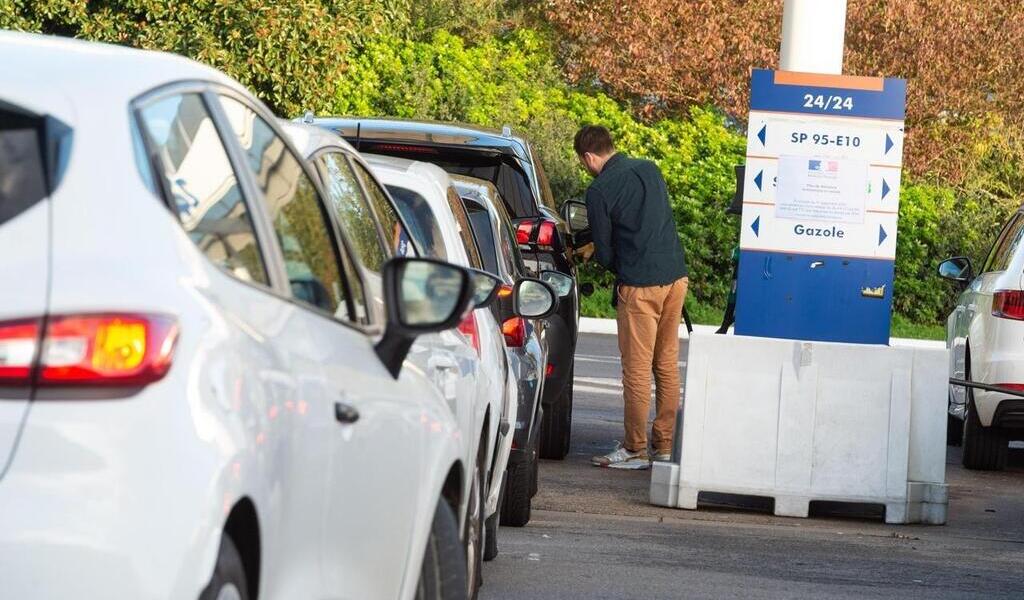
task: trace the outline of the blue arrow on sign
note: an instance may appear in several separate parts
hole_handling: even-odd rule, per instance
[[[764,146],[766,142],[766,130],[767,126],[763,125],[761,129],[758,133],[757,136],[760,141]]]
[[[894,145],[895,144],[887,132],[886,136],[885,149],[885,154],[886,154],[891,150]]]
[[[754,181],[760,192],[762,190],[763,174],[763,170],[762,170],[758,172],[759,173],[755,176]]]
[[[878,244],[880,245],[886,240],[888,236],[882,225],[880,225],[879,228],[879,240]]]
[[[753,222],[751,225],[752,230],[754,231],[755,235],[759,237],[759,225],[760,217],[758,216]]]
[[[891,190],[890,186],[887,183],[883,177],[882,190],[881,199],[884,200],[887,195]]]

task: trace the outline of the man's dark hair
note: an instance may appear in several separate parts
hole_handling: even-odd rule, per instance
[[[579,130],[574,139],[574,148],[577,155],[581,156],[587,152],[602,156],[609,154],[614,152],[614,146],[611,135],[607,128],[597,125],[586,125]]]

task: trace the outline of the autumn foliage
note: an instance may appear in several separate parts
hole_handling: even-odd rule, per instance
[[[1019,71],[1024,62],[1024,3],[978,0],[849,0],[844,71],[849,74],[899,76],[909,79],[907,166],[913,174],[936,174],[958,183],[970,174],[980,138],[1010,133],[1017,137],[1024,122],[1024,79]],[[567,74],[577,83],[596,86],[631,102],[639,114],[654,115],[695,103],[714,105],[743,120],[747,108],[750,70],[755,67],[777,68],[783,0],[545,0],[544,16],[561,34]]]

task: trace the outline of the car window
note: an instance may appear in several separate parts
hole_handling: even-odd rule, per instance
[[[387,195],[362,164],[353,161],[356,173],[368,194],[376,215],[379,220],[385,236],[385,243],[390,256],[416,256],[416,251],[411,238],[398,216]]]
[[[1019,245],[1024,234],[1024,215],[1017,213],[1002,231],[992,249],[983,269],[983,272],[1001,272],[1007,270]]]
[[[386,186],[404,220],[409,225],[409,231],[417,246],[428,257],[444,260],[448,259],[447,253],[438,223],[426,199],[421,195],[409,189],[396,186]]]
[[[346,157],[339,153],[326,153],[317,159],[318,166],[324,174],[325,188],[339,223],[343,227],[361,262],[366,268],[378,273],[382,270],[384,263],[388,260],[373,213],[359,185]]]
[[[486,209],[471,201],[464,201],[464,205],[482,262],[484,270],[495,275],[500,275],[500,271],[498,266],[497,249],[489,214]]]
[[[453,186],[449,186],[446,195],[449,207],[453,214],[457,223],[458,232],[462,240],[468,256],[471,267],[478,269],[483,269],[483,264],[473,236],[473,232],[467,215],[461,199]]]
[[[340,262],[329,223],[315,186],[302,168],[301,163],[269,125],[250,108],[231,98],[222,96],[221,102],[263,193],[263,198],[283,254],[292,296],[296,299],[326,312],[348,318],[345,284],[340,271]]]
[[[41,119],[26,116],[13,111],[0,110],[0,224],[7,222],[36,204],[47,196],[46,168],[43,158],[42,124]]]
[[[530,153],[533,166],[537,176],[541,193],[541,200],[545,206],[553,211],[557,211],[555,200],[551,189],[550,184],[539,158],[531,147]]]
[[[140,110],[142,125],[163,184],[162,189],[171,197],[171,201],[189,238],[212,261],[240,279],[263,284],[269,281],[246,203],[225,149],[203,100],[199,94],[185,94],[158,100]]]
[[[511,224],[502,220],[499,224],[499,255],[504,262],[509,273],[514,277],[521,273],[525,273],[526,269],[523,260],[518,243],[516,241],[514,232],[511,228]]]

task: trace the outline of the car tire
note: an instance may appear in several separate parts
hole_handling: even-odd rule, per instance
[[[542,420],[540,435],[540,458],[562,460],[567,456],[570,447],[573,395],[573,373],[570,372],[569,379],[562,392],[557,399],[545,408]]]
[[[467,574],[464,550],[459,537],[459,530],[455,512],[442,498],[436,507],[430,534],[428,538],[415,598],[419,600],[465,600],[467,588]]]
[[[209,583],[199,596],[199,600],[248,600],[247,579],[241,557],[231,538],[226,535],[222,535],[221,541],[214,572]]]
[[[483,486],[482,461],[478,460],[474,470],[466,516],[465,541],[464,554],[467,567],[467,589],[469,598],[475,599],[482,584],[482,557],[486,543],[485,518],[484,520],[485,500]]]
[[[947,414],[947,445],[949,446],[958,447],[962,445],[963,433],[963,422],[959,419],[950,414]]]
[[[483,561],[488,562],[492,561],[498,556],[498,528],[499,524],[500,510],[498,510],[485,521],[485,544],[482,557]]]
[[[539,488],[539,457],[537,453],[532,454],[531,467],[531,476],[530,497],[532,498],[536,496]]]
[[[984,427],[981,423],[971,394],[969,392],[968,396],[966,417],[963,423],[962,446],[963,444],[962,463],[965,468],[972,470],[995,471],[1003,470],[1006,466],[1008,451],[1008,438],[1005,432],[997,427]]]
[[[507,484],[501,508],[501,524],[516,527],[525,526],[530,520],[532,507],[531,488],[532,482],[531,461],[508,464],[507,471]]]

